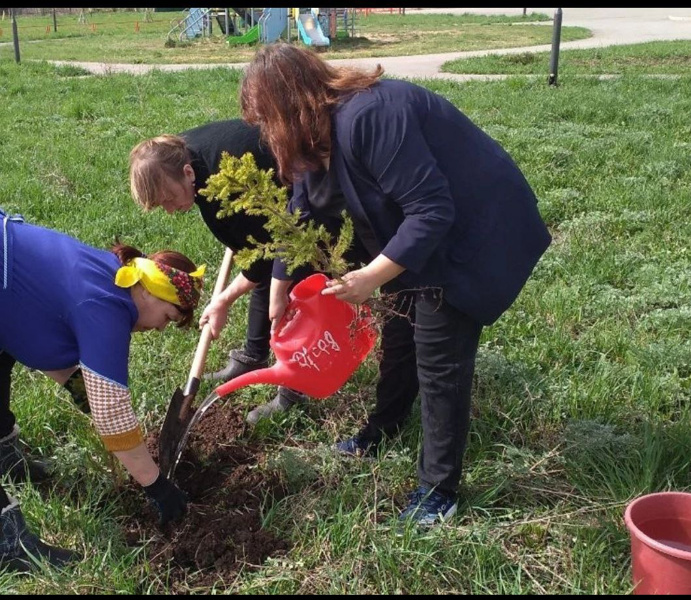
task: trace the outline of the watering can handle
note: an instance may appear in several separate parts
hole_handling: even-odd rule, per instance
[[[303,301],[316,295],[320,294],[322,290],[326,288],[326,283],[328,279],[324,274],[318,273],[310,276],[292,288],[289,297],[289,301],[284,313],[276,327],[273,337],[278,338],[283,334],[283,331],[296,316],[301,312],[299,308]]]
[[[209,323],[204,325],[189,374],[188,383],[193,379],[199,380],[203,372],[209,347],[211,340],[211,331]],[[217,297],[223,290],[232,267],[234,256],[233,249],[226,248],[222,263],[217,277],[212,295],[212,298]]]

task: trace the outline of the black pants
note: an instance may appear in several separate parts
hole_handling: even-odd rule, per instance
[[[0,439],[8,436],[12,431],[16,422],[14,414],[10,411],[10,397],[11,375],[12,369],[16,361],[13,357],[5,352],[0,351]]]
[[[364,431],[377,441],[377,432],[390,433],[399,429],[409,414],[415,395],[406,394],[403,387],[417,391],[417,379],[420,385],[423,438],[423,446],[419,455],[418,476],[421,486],[434,487],[445,493],[455,495],[461,476],[463,456],[470,423],[471,391],[475,362],[482,326],[447,303],[439,291],[425,290],[415,293],[415,325],[409,329],[414,332],[414,352],[411,360],[406,329],[399,325],[386,341],[382,339],[385,360],[381,363],[382,376],[377,391],[377,402]],[[385,375],[387,369],[395,369],[397,377]],[[387,387],[392,391],[385,393]]]
[[[2,486],[0,484],[0,511],[10,505],[10,500]]]
[[[390,316],[385,316],[381,338],[381,358],[379,366],[379,379],[376,390],[376,406],[369,416],[368,421],[359,434],[363,441],[378,443],[383,435],[392,436],[396,434],[409,414],[419,390],[415,345],[414,344],[415,292],[406,291],[395,280],[382,286],[381,291],[391,299],[393,311]]]
[[[248,321],[244,353],[251,358],[260,361],[268,359],[270,351],[270,320],[268,315],[269,311],[270,289],[271,277],[266,280],[261,282],[252,290],[248,310]]]

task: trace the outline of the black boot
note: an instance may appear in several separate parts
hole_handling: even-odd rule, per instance
[[[247,423],[254,425],[263,418],[267,418],[276,413],[282,412],[286,412],[296,404],[303,402],[309,397],[294,390],[284,387],[279,387],[278,393],[273,400],[257,407],[248,413],[246,419]]]
[[[11,504],[3,509],[0,514],[0,569],[5,568],[16,572],[27,573],[37,568],[36,561],[45,561],[52,566],[57,568],[64,567],[67,563],[79,560],[79,556],[73,551],[50,546],[41,541],[39,537],[28,530],[19,506],[16,500],[11,498]]]
[[[19,444],[19,428],[16,424],[10,434],[0,440],[0,476],[7,474],[14,483],[20,483],[29,480],[35,483],[39,483],[50,479],[50,469],[48,461],[35,459],[25,456]]]
[[[268,367],[268,358],[264,360],[257,360],[246,355],[240,350],[231,350],[229,357],[229,361],[226,367],[216,372],[204,375],[204,380],[226,382],[239,376],[252,371]]]

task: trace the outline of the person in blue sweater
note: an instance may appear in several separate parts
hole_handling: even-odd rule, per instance
[[[9,215],[0,209],[0,314],[5,316],[0,323],[0,477],[6,476],[15,482],[43,480],[48,476],[45,464],[26,455],[19,443],[19,428],[10,406],[11,376],[15,363],[41,371],[62,385],[79,369],[94,424],[106,448],[116,456],[157,507],[160,525],[182,518],[186,511],[186,495],[162,474],[147,449],[141,428],[132,406],[129,384],[129,352],[132,333],[164,329],[169,323],[190,324],[200,297],[204,267],[197,268],[188,257],[173,251],[161,251],[146,257],[136,248],[118,243],[109,251],[93,248],[63,233],[28,223],[19,215]],[[72,560],[69,552],[45,546],[27,531],[16,501],[3,492],[0,496],[0,567],[29,568],[32,564],[25,552],[35,552],[56,566]]]
[[[502,147],[445,98],[411,82],[382,79],[381,66],[370,72],[349,68],[334,68],[310,50],[283,43],[262,46],[248,66],[241,87],[241,110],[246,121],[259,126],[263,138],[276,158],[280,176],[286,184],[318,176],[329,178],[340,188],[356,231],[373,258],[367,265],[329,282],[326,293],[355,304],[365,302],[377,289],[394,281],[414,292],[414,336],[422,415],[423,441],[418,464],[419,485],[399,518],[426,527],[449,519],[457,509],[457,494],[470,419],[472,377],[482,328],[495,322],[513,303],[552,239],[539,213],[535,195],[516,163]],[[290,279],[282,262],[275,261],[270,297],[270,319],[276,324],[285,310]],[[328,200],[317,205],[300,193],[292,195],[289,209],[319,222],[332,208]],[[410,412],[409,404],[375,408],[375,416],[386,412],[388,423],[378,422],[380,431],[404,420]],[[336,444],[345,453],[369,453],[379,440],[357,436]]]

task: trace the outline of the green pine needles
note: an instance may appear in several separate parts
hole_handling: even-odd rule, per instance
[[[324,272],[334,277],[340,277],[350,269],[343,255],[351,245],[354,233],[352,220],[342,211],[343,223],[337,240],[321,225],[316,226],[313,222],[300,223],[300,211],[290,214],[287,209],[288,201],[287,188],[277,186],[273,179],[273,169],[265,170],[259,169],[253,155],[249,152],[238,158],[223,152],[219,172],[209,177],[206,182],[207,187],[198,192],[209,200],[218,199],[222,205],[216,217],[221,218],[243,211],[247,214],[266,217],[265,229],[269,232],[272,242],[260,243],[251,236],[247,239],[253,247],[240,250],[235,257],[238,266],[244,269],[257,260],[279,258],[285,262],[289,274],[302,265],[310,264],[315,270]]]

